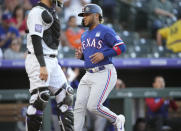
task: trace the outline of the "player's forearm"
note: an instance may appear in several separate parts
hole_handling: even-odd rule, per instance
[[[175,16],[171,13],[165,10],[158,8],[156,10],[155,8],[155,13],[159,15],[167,16],[169,17],[173,17]]]
[[[42,38],[41,37],[36,35],[32,35],[31,38],[32,38],[32,42],[34,50],[34,53],[41,67],[46,66],[44,58],[42,44],[41,45],[41,40]]]
[[[157,34],[156,38],[157,42],[157,45],[161,46],[162,44],[162,37],[160,33],[158,31]]]
[[[111,57],[119,55],[125,52],[126,50],[126,45],[125,44],[121,44],[123,45],[115,46],[113,48],[103,52],[104,57],[113,56]]]

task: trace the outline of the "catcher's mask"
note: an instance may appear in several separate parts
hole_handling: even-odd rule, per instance
[[[62,8],[63,6],[63,0],[51,0],[53,4],[57,7]]]

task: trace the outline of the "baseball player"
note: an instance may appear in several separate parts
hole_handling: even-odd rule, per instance
[[[44,110],[50,96],[50,93],[54,95],[57,103],[58,117],[60,121],[61,127],[63,131],[73,131],[73,118],[72,103],[72,99],[71,95],[73,94],[73,90],[68,84],[65,76],[61,68],[58,63],[57,57],[59,43],[60,31],[60,22],[54,8],[51,8],[56,6],[61,7],[63,3],[59,0],[42,0],[34,7],[33,7],[29,13],[27,21],[27,25],[29,32],[27,36],[27,44],[28,54],[25,61],[26,72],[27,72],[30,82],[30,92],[31,96],[28,107],[27,112],[26,127],[26,131],[40,131],[42,123],[43,110]]]
[[[82,13],[78,14],[78,16],[83,17],[82,22],[83,26],[89,28],[89,30],[84,32],[81,37],[82,49],[78,49],[75,54],[76,58],[84,60],[85,64],[86,73],[81,80],[78,88],[77,93],[74,112],[74,131],[82,131],[83,126],[85,118],[86,108],[91,112],[101,116],[109,120],[116,127],[117,131],[124,131],[125,116],[121,115],[117,115],[102,105],[115,85],[116,84],[117,76],[116,70],[111,60],[113,56],[117,56],[124,52],[125,52],[126,48],[125,44],[115,32],[114,30],[101,24],[100,24],[103,18],[102,9],[98,5],[94,4],[88,4],[83,8]]]

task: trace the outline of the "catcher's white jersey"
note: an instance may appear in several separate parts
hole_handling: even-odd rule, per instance
[[[37,35],[41,37],[43,37],[43,34],[44,30],[48,29],[51,25],[52,25],[53,21],[49,24],[46,24],[43,20],[41,16],[42,12],[46,9],[45,8],[38,6],[37,6],[33,8],[32,9],[29,14],[27,20],[27,26],[29,30],[29,34],[27,36],[27,47],[28,51],[31,51],[29,52],[34,53],[33,45],[32,44],[31,35]],[[42,40],[43,53],[46,54],[53,54],[57,55],[58,54],[58,50],[57,49],[55,50],[48,47],[45,43],[43,39]],[[50,15],[51,17],[51,14]]]
[[[67,83],[66,77],[65,76],[60,66],[59,66],[57,58],[52,58],[48,56],[44,56],[44,61],[45,59],[46,66],[48,73],[48,79],[47,81],[43,81],[39,78],[40,72],[40,66],[36,57],[34,53],[34,50],[32,42],[31,35],[37,35],[41,37],[42,37],[42,40],[43,54],[47,55],[50,54],[57,55],[58,51],[58,49],[53,49],[47,46],[47,45],[43,39],[43,33],[52,26],[54,21],[51,22],[50,24],[46,24],[43,20],[41,15],[44,10],[46,10],[46,9],[40,6],[35,6],[37,7],[32,8],[28,16],[27,22],[27,26],[29,31],[29,33],[27,36],[27,47],[29,52],[31,52],[31,54],[28,54],[25,61],[25,65],[26,71],[28,75],[30,82],[30,92],[35,89],[38,88],[42,87],[46,87],[48,86],[50,90],[54,93],[65,83]],[[49,11],[48,13],[52,16],[52,15]],[[54,20],[54,18],[52,18],[53,20]],[[48,35],[53,35],[51,34],[50,34]]]

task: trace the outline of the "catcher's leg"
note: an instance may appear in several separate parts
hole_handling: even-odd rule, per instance
[[[42,125],[42,121],[43,111],[45,107],[48,102],[48,101],[50,94],[48,88],[49,87],[40,87],[42,88],[35,89],[32,91],[31,96],[29,103],[29,105],[27,110],[26,125],[26,131],[40,131],[40,129]]]
[[[64,83],[63,87],[58,90],[57,93],[55,93],[57,104],[57,110],[59,122],[60,126],[62,131],[73,131],[73,107],[72,109],[73,101],[73,97],[72,92],[73,94],[71,87],[69,85],[65,84]],[[63,100],[59,99],[60,98],[62,97],[63,94],[64,96]],[[71,90],[71,92],[68,91]],[[71,89],[68,89],[69,88]]]

